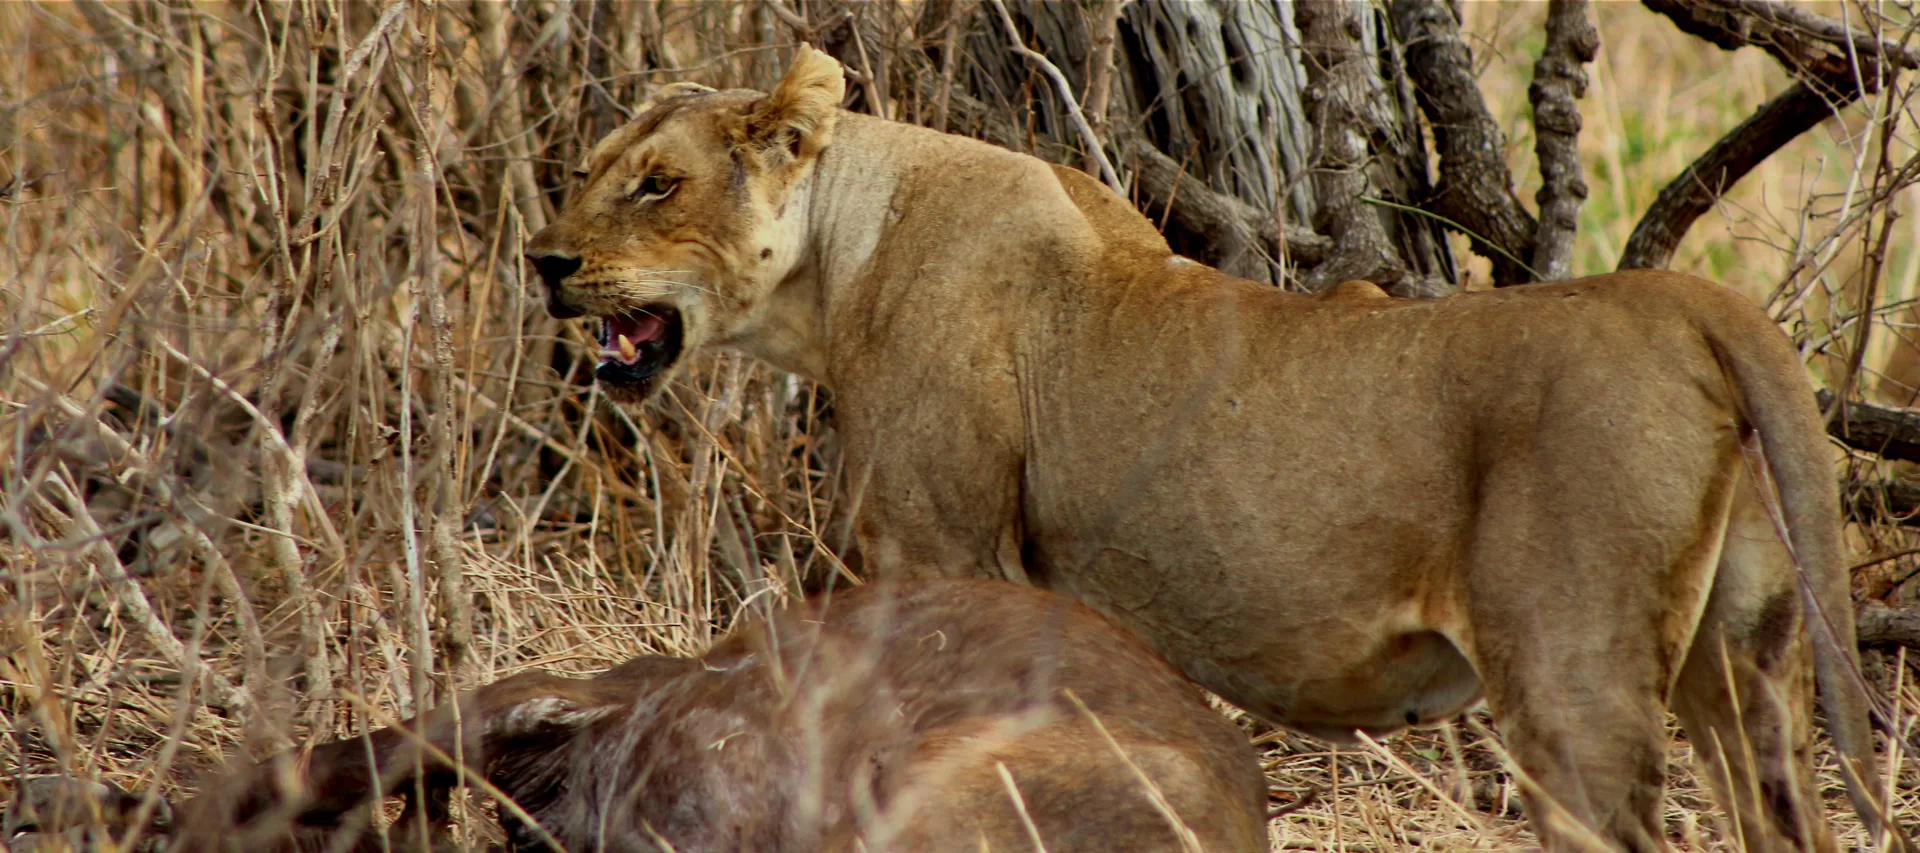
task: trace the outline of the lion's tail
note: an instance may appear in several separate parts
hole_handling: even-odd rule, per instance
[[[1838,511],[1839,493],[1826,442],[1823,420],[1797,354],[1766,316],[1746,308],[1709,323],[1708,338],[1725,372],[1730,376],[1743,426],[1758,437],[1779,496],[1779,518],[1784,521],[1790,547],[1804,579],[1801,596],[1813,652],[1816,681],[1828,732],[1839,754],[1854,763],[1855,774],[1845,774],[1849,798],[1869,832],[1876,834],[1883,821],[1868,787],[1879,778],[1869,717],[1872,700],[1860,676],[1855,620]],[[1913,850],[1895,826],[1888,850]],[[1755,484],[1765,501],[1764,484]]]

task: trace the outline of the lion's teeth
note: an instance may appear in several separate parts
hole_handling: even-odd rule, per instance
[[[636,361],[638,356],[637,349],[633,342],[625,335],[623,334],[618,336],[617,344],[619,353],[622,360],[629,363]]]

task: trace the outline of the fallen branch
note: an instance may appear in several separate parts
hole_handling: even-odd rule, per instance
[[[1432,127],[1439,156],[1439,175],[1433,197],[1422,206],[1456,224],[1471,241],[1475,252],[1491,261],[1494,283],[1504,285],[1532,281],[1525,262],[1532,255],[1533,243],[1540,226],[1513,195],[1513,180],[1504,158],[1506,139],[1488,109],[1473,71],[1470,53],[1452,9],[1443,0],[1394,0],[1389,9],[1397,39],[1405,46],[1407,71],[1419,104]]]
[[[1166,210],[1171,203],[1167,218],[1171,224],[1199,236],[1218,251],[1218,257],[1201,259],[1216,267],[1228,269],[1247,252],[1264,249],[1275,255],[1282,240],[1291,259],[1302,268],[1320,264],[1331,249],[1334,241],[1315,232],[1295,227],[1276,227],[1276,217],[1260,211],[1235,197],[1214,191],[1199,178],[1185,174],[1179,163],[1140,137],[1124,136],[1124,151],[1137,164],[1136,183],[1143,203]]]
[[[212,576],[220,594],[232,602],[243,653],[243,682],[235,694],[230,687],[216,685],[222,693],[222,701],[252,702],[265,689],[267,656],[263,633],[250,600],[233,569],[193,512],[196,502],[175,493],[166,474],[128,440],[74,400],[28,375],[16,376],[66,417],[91,421],[84,428],[102,442],[109,458],[120,460],[124,467],[114,476],[125,476],[138,482],[140,488],[152,491],[156,505],[177,511],[189,545]],[[100,542],[89,542],[89,549],[99,545],[99,556],[113,555],[113,563],[126,584],[134,584],[103,534]],[[153,405],[130,390],[116,384],[106,394],[145,408]],[[144,630],[151,630],[152,624],[140,611],[136,601],[130,611]],[[72,523],[94,531],[100,530],[90,514],[85,518],[72,517]],[[126,590],[116,590],[119,597],[130,595]],[[167,639],[157,639],[163,646]]]
[[[84,502],[62,476],[46,480],[46,489],[59,499],[59,504],[45,494],[36,496],[44,514],[71,542],[78,543],[82,551],[92,555],[103,586],[124,614],[121,624],[129,624],[145,636],[166,662],[186,677],[194,677],[205,687],[210,704],[244,718],[256,708],[256,698],[213,669],[199,665],[197,645],[192,654],[161,618],[136,580],[128,574],[118,557],[107,543],[111,541],[92,518]]]
[[[1026,47],[1011,16],[1001,0],[989,0],[1006,28],[1013,51],[1043,73],[1051,80],[1059,97],[1069,112],[1088,150],[1088,155],[1096,160],[1102,178],[1113,191],[1124,198],[1127,194],[1105,153],[1103,143],[1092,127],[1073,94],[1071,85],[1059,68],[1044,56]]]
[[[1539,209],[1538,225],[1532,240],[1531,266],[1543,280],[1562,280],[1571,277],[1573,242],[1576,234],[1579,208],[1589,192],[1581,176],[1578,143],[1582,122],[1575,101],[1585,96],[1588,80],[1584,65],[1593,61],[1599,46],[1599,35],[1588,17],[1587,0],[1550,0],[1546,32],[1546,47],[1536,64],[1528,95],[1534,111],[1536,147],[1543,183],[1535,196]]]
[[[1840,417],[1831,419],[1828,428],[1830,434],[1847,446],[1888,459],[1920,462],[1920,410],[1881,406],[1856,400],[1846,401]],[[1819,390],[1816,397],[1823,411],[1830,409],[1834,404],[1834,395],[1829,390]]]
[[[1752,169],[1782,147],[1860,96],[1857,86],[1839,92],[1833,101],[1805,81],[1795,84],[1771,100],[1707,150],[1661,191],[1628,240],[1618,265],[1620,269],[1663,268],[1694,221],[1714,206],[1715,202]]]
[[[1920,650],[1920,606],[1890,607],[1876,600],[1869,599],[1860,603],[1856,609],[1856,623],[1857,641],[1862,646],[1892,644]]]

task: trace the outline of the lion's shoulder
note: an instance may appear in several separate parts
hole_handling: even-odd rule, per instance
[[[1159,231],[1133,207],[1087,173],[1074,168],[1057,164],[1049,164],[1056,180],[1109,250],[1132,250],[1141,254],[1143,259],[1159,264],[1171,253],[1171,249]]]

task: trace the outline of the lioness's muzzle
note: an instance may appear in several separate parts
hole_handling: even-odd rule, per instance
[[[565,279],[580,269],[582,262],[578,257],[550,252],[528,252],[526,257],[547,287],[547,306],[549,314],[558,319],[570,319],[582,316],[583,312],[566,305],[561,297],[561,286]]]

